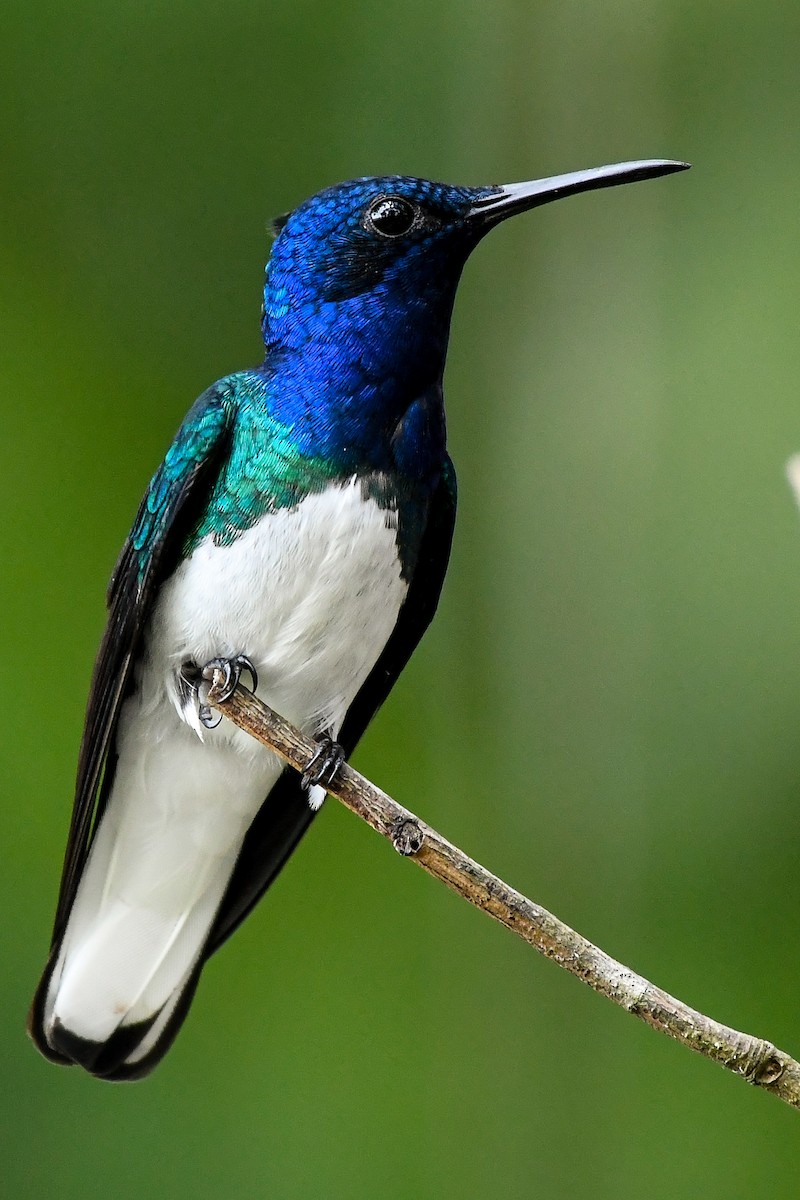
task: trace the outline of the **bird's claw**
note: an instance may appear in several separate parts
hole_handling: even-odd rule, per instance
[[[210,705],[198,702],[198,718],[202,725],[207,729],[214,729],[221,723],[223,714],[219,711],[213,709]]]
[[[183,709],[193,700],[196,704],[197,718],[206,729],[215,729],[222,721],[222,714],[208,702],[213,688],[215,702],[228,700],[233,694],[243,673],[247,672],[251,678],[253,692],[258,688],[258,677],[256,669],[251,660],[244,653],[227,658],[223,657],[214,658],[201,667],[192,661],[183,662],[178,673],[178,686]],[[216,687],[217,672],[222,672],[222,679]]]
[[[201,681],[207,685],[205,693],[206,700],[210,687],[214,685],[214,699],[224,702],[232,696],[240,681],[241,676],[245,671],[250,675],[252,683],[251,691],[256,692],[258,685],[258,674],[252,661],[243,653],[232,657],[217,657],[207,662],[201,670]],[[216,682],[216,674],[220,670],[224,676],[220,684]],[[200,706],[208,706],[204,699]]]
[[[317,739],[316,749],[309,760],[301,777],[301,784],[307,789],[317,786],[328,787],[345,758],[345,753],[342,746],[326,735]]]

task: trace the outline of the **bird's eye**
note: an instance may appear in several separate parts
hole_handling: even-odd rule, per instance
[[[367,226],[383,237],[394,238],[406,234],[413,227],[417,214],[417,209],[412,203],[400,196],[391,195],[380,197],[371,203],[366,214]]]

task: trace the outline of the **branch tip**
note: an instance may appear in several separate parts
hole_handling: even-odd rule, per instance
[[[800,1063],[764,1040],[734,1030],[693,1009],[620,963],[554,916],[481,866],[349,766],[343,767],[327,785],[325,790],[391,842],[396,850],[501,923],[547,957],[646,1024],[776,1096],[791,1106],[800,1109]],[[217,689],[225,683],[223,672],[215,671],[207,701],[301,774],[318,745],[239,684],[225,700]],[[800,458],[796,469],[800,482]]]

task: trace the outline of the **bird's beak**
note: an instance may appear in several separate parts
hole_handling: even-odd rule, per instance
[[[544,179],[501,186],[474,202],[467,216],[477,224],[493,225],[506,218],[557,199],[585,191],[648,179],[688,169],[691,164],[670,160],[642,160],[622,163],[555,176]]]

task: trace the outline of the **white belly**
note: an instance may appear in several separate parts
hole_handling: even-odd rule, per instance
[[[175,997],[200,952],[250,823],[282,769],[276,757],[227,721],[200,736],[181,720],[174,684],[175,672],[187,658],[201,665],[217,656],[247,655],[258,669],[260,697],[308,733],[337,732],[349,706],[391,634],[407,590],[398,562],[394,515],[363,496],[359,483],[353,481],[307,497],[295,508],[268,515],[226,547],[206,539],[164,586],[157,602],[138,673],[138,689],[122,710],[117,741],[119,759],[112,793],[71,913],[51,991],[50,1011],[78,1035],[102,1042],[119,1025],[145,1019]]]

